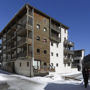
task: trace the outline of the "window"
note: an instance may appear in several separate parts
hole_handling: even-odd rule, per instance
[[[33,19],[30,17],[29,16],[28,22],[32,27],[33,24]]]
[[[58,63],[56,65],[58,68]]]
[[[44,41],[46,44],[47,40],[48,39],[43,39],[43,43]]]
[[[58,42],[56,45],[58,49]]]
[[[70,63],[68,63],[68,66],[70,66]]]
[[[51,52],[51,56],[53,56],[53,52]]]
[[[28,31],[28,37],[31,38],[32,38],[32,32]]]
[[[47,50],[44,50],[44,54],[47,54]]]
[[[27,62],[27,67],[29,67],[29,62]]]
[[[20,68],[21,66],[21,61],[20,63]]]
[[[36,27],[38,29],[40,29],[40,25],[38,23]]]
[[[51,42],[51,46],[53,46],[53,42]]]
[[[66,41],[66,37],[64,37],[64,41]]]
[[[47,28],[44,28],[43,31],[46,32],[47,30]]]
[[[65,34],[66,33],[66,29],[64,29]]]
[[[38,36],[37,35],[36,40],[40,40],[40,37]]]
[[[56,55],[58,58],[58,53]]]
[[[39,69],[40,71],[41,62],[36,60],[33,62],[34,69]]]
[[[40,53],[40,49],[37,49],[37,53]]]

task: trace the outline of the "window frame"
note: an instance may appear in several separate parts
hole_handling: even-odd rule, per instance
[[[44,54],[47,54],[47,50],[44,50]]]
[[[40,41],[40,36],[38,36],[37,35],[36,40]]]
[[[40,49],[36,48],[38,49],[36,50],[39,55],[40,53]],[[38,52],[38,50],[39,50],[39,51]]]
[[[47,32],[47,28],[45,26],[43,29],[44,32]]]
[[[37,24],[36,27],[39,31],[40,28],[40,24]]]

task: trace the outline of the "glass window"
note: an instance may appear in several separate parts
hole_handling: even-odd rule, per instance
[[[38,36],[37,35],[36,40],[40,40],[40,37]]]
[[[47,40],[48,39],[43,39],[43,43],[44,41],[46,44]]]
[[[29,67],[29,62],[27,62],[27,67]]]
[[[56,65],[58,68],[58,63]]]
[[[47,54],[47,50],[44,50],[44,54]]]
[[[33,19],[30,17],[29,16],[28,22],[32,27],[33,24]]]
[[[37,49],[37,53],[40,53],[40,49]]]
[[[40,69],[41,62],[40,61],[36,61],[36,59],[33,64],[35,70],[36,69]]]
[[[56,55],[58,58],[58,53]]]
[[[38,29],[40,29],[40,25],[38,23],[36,27]]]
[[[33,61],[35,62],[33,63],[34,69],[38,69],[37,65],[37,61]]]
[[[46,32],[47,30],[47,28],[44,28],[43,31]]]
[[[53,56],[53,52],[51,52],[51,56]]]
[[[53,46],[53,42],[51,42],[51,46]]]

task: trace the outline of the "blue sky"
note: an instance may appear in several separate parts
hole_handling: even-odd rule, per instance
[[[69,40],[73,41],[75,43],[75,47],[73,48],[78,49],[85,49],[85,51],[86,55],[90,53],[90,40],[89,42],[90,34],[90,0],[0,0],[0,32],[12,18],[19,10],[21,8],[22,8],[25,3],[25,1],[27,2],[38,9],[44,12],[50,16],[61,22],[66,25],[70,28],[69,31]]]

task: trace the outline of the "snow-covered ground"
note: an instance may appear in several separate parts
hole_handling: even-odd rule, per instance
[[[0,90],[86,90],[84,87],[81,74],[80,72],[69,73],[68,75],[68,73],[58,74],[53,73],[44,77],[39,77],[41,76],[37,77],[32,77],[32,78],[19,75],[13,74],[0,70]],[[87,90],[90,90],[90,86],[89,87],[88,85]]]

